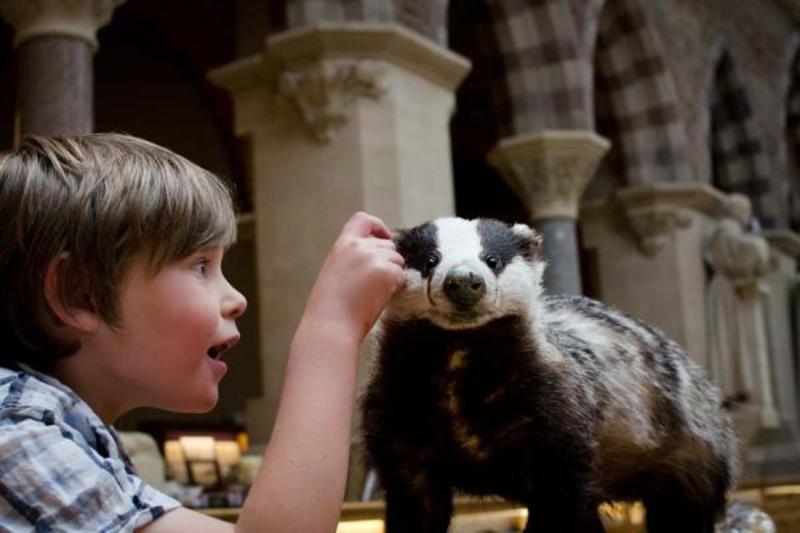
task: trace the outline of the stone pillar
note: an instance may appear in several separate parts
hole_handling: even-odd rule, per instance
[[[0,0],[0,14],[15,30],[14,45],[16,49],[17,73],[17,108],[22,134],[64,135],[90,133],[93,129],[93,54],[98,45],[96,31],[109,22],[113,11],[123,0]]]
[[[575,225],[580,199],[610,144],[607,140],[590,131],[548,131],[535,134],[523,134],[501,140],[488,156],[491,164],[497,168],[527,206],[532,224],[544,236],[544,254],[548,264],[544,276],[544,284],[548,293],[582,294],[580,267]]]
[[[454,212],[449,123],[454,104],[454,89],[470,68],[466,60],[398,25],[378,23],[342,23],[301,28],[268,38],[263,53],[211,71],[210,79],[229,91],[234,101],[236,134],[250,137],[254,188],[255,236],[259,294],[263,398],[252,403],[248,415],[248,428],[254,442],[264,444],[268,439],[281,389],[288,347],[306,299],[322,261],[344,222],[358,209],[380,216],[392,227],[405,227]]]

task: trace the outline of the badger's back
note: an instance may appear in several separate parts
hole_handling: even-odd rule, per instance
[[[641,497],[646,484],[659,477],[659,472],[683,476],[687,489],[708,493],[720,493],[729,488],[736,471],[734,436],[729,417],[723,408],[720,392],[706,378],[703,372],[678,345],[656,329],[621,312],[585,297],[557,296],[545,298],[541,324],[547,341],[556,347],[570,373],[578,378],[571,383],[579,389],[574,392],[593,421],[595,446],[596,489],[609,498]]]

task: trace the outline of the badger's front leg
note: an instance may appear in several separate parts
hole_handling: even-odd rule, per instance
[[[386,510],[385,533],[407,533],[411,532],[428,533],[447,533],[453,510],[452,501],[452,491],[449,485],[431,478],[429,471],[420,466],[412,467],[405,464],[402,473],[385,474],[381,476],[385,490]]]

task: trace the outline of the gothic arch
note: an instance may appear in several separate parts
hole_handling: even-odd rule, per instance
[[[753,211],[763,226],[772,227],[776,219],[775,209],[770,200],[770,181],[765,156],[754,124],[752,108],[732,57],[728,50],[723,49],[715,64],[709,102],[710,116],[710,147],[712,166],[712,185],[725,192],[738,192],[748,196],[753,206]]]
[[[645,11],[638,0],[608,0],[602,8],[597,24],[594,51],[594,109],[598,133],[612,140],[612,149],[600,171],[601,179],[611,179],[619,185],[633,185],[645,183],[682,181],[690,178],[687,156],[686,133],[680,115],[674,83],[663,56],[660,44],[649,22]]]
[[[510,124],[507,129],[514,134],[540,131],[550,129],[586,129],[590,127],[585,86],[582,82],[580,47],[573,14],[568,3],[561,0],[543,0],[536,2],[523,2],[519,0],[495,0],[488,3],[506,85],[509,91]]]

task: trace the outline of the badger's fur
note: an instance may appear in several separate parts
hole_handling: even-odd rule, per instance
[[[528,532],[604,531],[595,509],[600,502],[638,499],[646,503],[648,532],[711,532],[735,473],[735,446],[729,419],[722,407],[719,393],[680,347],[654,328],[584,297],[544,296],[540,285],[544,268],[540,237],[526,225],[509,226],[495,220],[445,218],[399,233],[395,242],[406,261],[407,283],[384,313],[376,367],[363,401],[363,424],[369,457],[386,492],[386,532],[391,533],[446,532],[451,517],[453,492],[503,496],[529,507]]]

